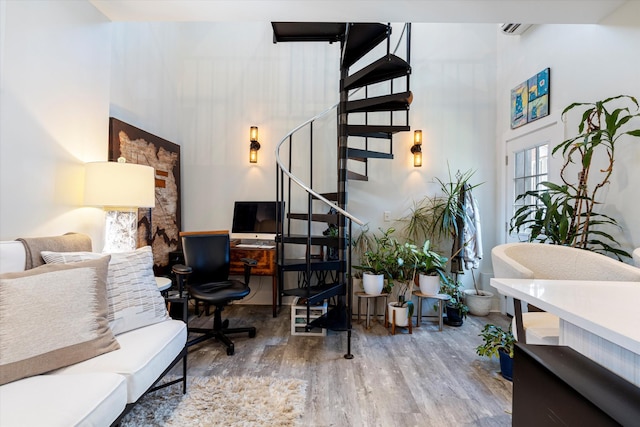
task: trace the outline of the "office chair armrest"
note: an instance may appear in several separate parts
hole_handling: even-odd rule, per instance
[[[245,284],[249,284],[251,273],[251,269],[255,266],[257,265],[257,260],[249,258],[241,258],[241,260],[244,264],[244,278]]]
[[[187,276],[192,272],[192,268],[188,266],[181,264],[176,264],[172,266],[172,271],[176,276],[178,282],[179,288],[179,298],[183,298],[184,282]]]
[[[184,275],[189,274],[192,272],[192,268],[188,266],[181,264],[176,264],[172,266],[172,271],[176,274],[182,274]]]

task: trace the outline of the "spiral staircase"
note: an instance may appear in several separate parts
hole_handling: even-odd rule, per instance
[[[396,133],[409,131],[409,112],[412,96],[409,86],[411,69],[410,64],[411,24],[404,24],[397,46],[391,51],[392,28],[391,24],[371,23],[338,23],[272,22],[274,43],[289,42],[340,43],[340,103],[296,127],[281,140],[276,150],[277,170],[277,200],[284,206],[277,240],[278,300],[279,306],[284,296],[298,297],[298,305],[307,305],[306,329],[319,328],[347,332],[347,351],[344,357],[351,359],[352,308],[351,249],[352,223],[363,225],[362,221],[348,212],[348,182],[352,180],[367,181],[370,169],[377,159],[393,159],[393,137]],[[318,145],[324,150],[334,149],[332,143],[314,141],[314,123],[331,113],[337,108],[337,164],[335,189],[314,189],[314,166],[318,166],[313,154]],[[311,308],[327,301],[328,305],[327,313],[319,318],[310,318]],[[308,163],[302,167],[294,154],[296,149],[308,153]],[[297,287],[285,288],[285,277],[291,274],[297,275]],[[372,61],[366,60],[383,49],[386,42],[386,52]],[[395,54],[404,40],[404,60]],[[305,208],[300,211],[292,211],[292,206],[300,205],[300,198]],[[286,160],[281,158],[283,150],[288,153]],[[301,253],[305,256],[294,257],[289,254]],[[322,171],[326,174],[326,167],[316,167]],[[296,174],[291,171],[295,162]]]

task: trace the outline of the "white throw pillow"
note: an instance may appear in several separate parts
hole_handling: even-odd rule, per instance
[[[151,247],[146,246],[131,252],[119,253],[112,253],[107,279],[107,293],[109,305],[108,319],[110,328],[115,335],[165,320],[169,318],[163,298],[158,290],[153,271],[153,257]],[[58,252],[42,251],[41,254],[46,263],[66,263],[99,258],[106,254],[90,252]]]
[[[108,266],[108,256],[100,259],[62,265],[43,265],[29,270],[0,275],[0,385],[23,378],[39,374],[80,362],[120,348],[108,325],[107,318],[108,307],[106,285]]]

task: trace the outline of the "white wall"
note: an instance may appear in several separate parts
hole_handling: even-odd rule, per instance
[[[114,25],[111,113],[119,118],[182,145],[183,230],[228,229],[231,225],[232,206],[235,200],[275,199],[275,172],[274,145],[293,127],[338,102],[339,64],[339,45],[324,43],[272,43],[272,27],[266,23],[156,23],[152,24],[120,23]],[[486,218],[493,218],[495,138],[495,47],[497,34],[495,25],[465,25],[413,24],[411,89],[414,93],[410,125],[423,130],[425,138],[423,149],[425,163],[422,168],[413,168],[410,151],[412,132],[397,136],[394,161],[372,160],[369,182],[350,182],[350,210],[370,224],[372,230],[393,225],[382,221],[383,211],[391,211],[393,219],[403,216],[414,201],[438,190],[432,177],[447,177],[447,161],[453,172],[476,168],[475,182],[487,182],[475,192]],[[319,186],[319,191],[335,191],[335,153],[335,114],[318,123],[325,138],[316,137],[316,144],[322,148],[316,156],[316,170],[324,171],[325,180]],[[248,164],[248,132],[251,125],[259,126],[261,148],[258,165]],[[495,232],[492,221],[487,221],[486,253],[493,244]]]
[[[511,89],[530,76],[547,67],[551,67],[551,109],[560,111],[573,102],[593,102],[621,94],[634,96],[640,100],[640,81],[638,77],[640,36],[640,25],[637,19],[640,15],[640,2],[628,2],[600,25],[543,25],[534,27],[519,37],[506,36],[498,38],[498,79],[497,98],[498,114],[497,118],[498,140],[498,159],[503,159],[505,154],[503,141],[513,134],[509,129],[509,98]],[[627,252],[640,245],[640,141],[636,138],[626,137],[617,144],[614,172],[610,180],[611,184],[604,200],[604,212],[615,217],[624,231],[616,237]],[[577,121],[581,112],[570,115],[564,131],[566,138],[577,135]],[[497,206],[503,206],[505,202],[503,185],[498,191]],[[497,209],[499,222],[508,221],[502,209]],[[501,232],[500,242],[504,240],[504,232],[499,228]],[[534,126],[530,123],[517,131]],[[504,178],[504,171],[501,167],[500,178]],[[640,127],[637,120],[635,129]]]
[[[102,248],[102,211],[94,208],[82,208],[83,163],[107,158],[110,42],[110,27],[106,19],[89,3],[72,1],[45,2],[37,1],[6,1],[1,2],[0,43],[0,239],[5,240],[21,237],[62,234],[71,230],[91,234],[97,249]]]

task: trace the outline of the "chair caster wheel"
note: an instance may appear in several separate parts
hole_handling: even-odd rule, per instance
[[[256,335],[256,330],[253,330],[249,331],[249,338],[254,338]]]
[[[234,347],[228,347],[226,352],[228,356],[230,356],[234,355]]]

